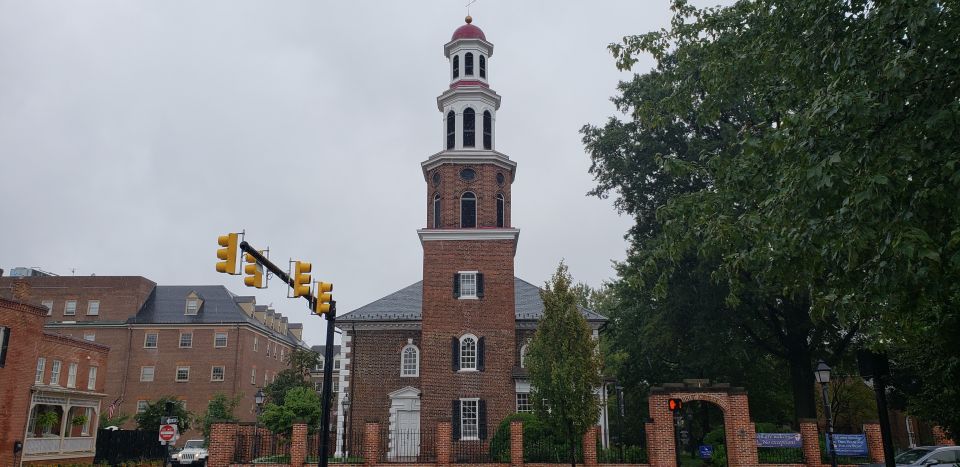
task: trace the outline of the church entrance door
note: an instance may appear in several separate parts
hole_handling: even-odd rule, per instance
[[[388,456],[390,461],[416,461],[420,451],[420,391],[412,387],[406,387],[390,394],[391,401],[390,416],[390,438]]]

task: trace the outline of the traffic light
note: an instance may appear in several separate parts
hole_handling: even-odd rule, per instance
[[[330,311],[332,296],[331,292],[333,287],[333,283],[317,282],[316,291],[316,298],[314,310],[315,314],[324,314]]]
[[[312,269],[311,263],[306,262],[296,261],[294,265],[294,270],[293,279],[294,283],[293,290],[293,297],[310,296],[311,275],[309,274]]]
[[[256,259],[250,253],[245,253],[244,257],[246,264],[244,268],[244,272],[246,276],[244,280],[245,285],[249,287],[266,288],[266,283],[262,265],[258,263]]]
[[[218,243],[222,248],[217,249],[217,258],[221,260],[216,263],[216,271],[236,275],[237,265],[238,239],[238,233],[228,233],[230,234],[218,236]]]
[[[675,412],[679,411],[682,407],[682,400],[680,399],[674,398],[670,398],[668,401],[668,407],[670,411]]]

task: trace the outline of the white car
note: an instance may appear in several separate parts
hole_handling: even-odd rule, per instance
[[[172,464],[189,465],[194,464],[201,465],[205,465],[208,457],[208,451],[204,444],[204,439],[197,440],[188,440],[180,451],[172,454],[170,460]]]
[[[911,449],[901,453],[895,457],[895,464],[898,466],[954,466],[960,463],[960,446],[925,446]],[[884,467],[886,464],[874,464],[874,466]],[[865,467],[874,467],[872,466],[862,466]]]

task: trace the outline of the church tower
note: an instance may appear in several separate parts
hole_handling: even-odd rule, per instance
[[[436,100],[442,116],[441,150],[421,163],[426,186],[426,227],[418,230],[423,250],[422,315],[421,426],[434,426],[436,422],[451,421],[454,441],[488,441],[500,420],[515,411],[513,369],[515,365],[516,340],[514,259],[519,231],[511,226],[511,186],[516,174],[516,163],[496,149],[496,115],[502,98],[490,88],[493,46],[468,15],[466,23],[458,28],[443,49],[448,62],[449,87]]]

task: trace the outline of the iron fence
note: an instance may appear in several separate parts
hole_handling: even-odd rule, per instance
[[[290,462],[290,447],[291,441],[288,435],[275,434],[262,429],[255,431],[251,429],[244,430],[242,425],[241,429],[235,438],[235,446],[233,458],[233,463],[255,464],[260,463],[269,464]]]
[[[758,459],[760,464],[803,464],[805,461],[802,448],[767,447],[758,447]]]
[[[436,429],[424,428],[413,430],[389,430],[388,426],[380,435],[380,462],[414,463],[429,463],[436,462]]]
[[[571,450],[569,442],[548,439],[544,440],[530,441],[524,439],[524,462],[543,463],[556,463],[563,464],[570,463]],[[577,442],[573,447],[574,458],[576,463],[583,463],[583,451],[581,442]]]
[[[364,464],[363,449],[363,431],[342,433],[338,436],[335,430],[331,430],[329,440],[329,455],[328,462],[332,463],[353,464]],[[306,463],[318,464],[321,437],[320,433],[311,433],[307,437]]]
[[[598,463],[607,464],[644,464],[648,463],[648,458],[646,449],[642,446],[630,445],[612,445],[607,448],[602,448],[598,442],[597,453],[597,457]]]
[[[158,431],[136,430],[112,430],[100,429],[97,434],[95,463],[107,463],[114,465],[126,461],[157,460],[165,460],[166,452],[166,447],[160,444]]]

